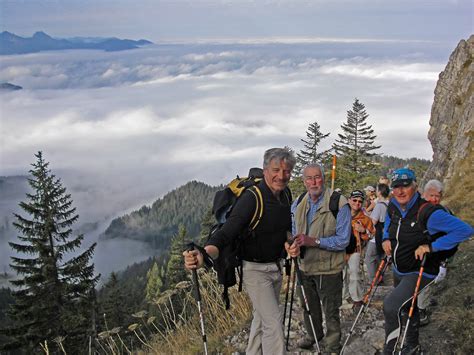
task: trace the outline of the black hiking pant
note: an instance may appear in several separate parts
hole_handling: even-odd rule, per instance
[[[403,335],[401,327],[406,325],[408,314],[410,308],[418,277],[418,273],[405,275],[399,275],[393,272],[394,282],[394,290],[385,297],[383,307],[385,322],[385,336],[384,354],[393,354],[397,344],[401,339]],[[418,307],[415,307],[409,326],[404,346],[416,346],[419,342],[419,314]],[[426,277],[422,277],[418,294],[424,287],[434,280]]]

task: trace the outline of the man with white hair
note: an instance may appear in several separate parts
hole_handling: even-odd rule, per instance
[[[250,189],[245,190],[234,206],[222,228],[212,235],[201,252],[197,250],[183,252],[186,269],[192,270],[202,266],[204,261],[203,252],[207,258],[217,259],[221,251],[225,250],[229,246],[240,241],[240,257],[242,261],[243,279],[243,285],[252,302],[253,310],[253,316],[246,353],[253,355],[281,355],[286,354],[282,321],[283,317],[279,305],[280,301],[279,297],[282,284],[281,262],[285,249],[291,257],[296,257],[299,253],[298,243],[289,244],[287,240],[291,227],[291,216],[290,212],[291,196],[287,186],[296,160],[292,152],[285,148],[271,148],[264,153],[263,170],[264,178],[255,186],[261,191],[263,202],[263,212],[261,221],[252,232],[249,227],[256,209],[256,199]]]
[[[302,273],[302,283],[305,291],[318,342],[324,337],[325,353],[338,354],[341,349],[340,339],[341,331],[339,308],[342,303],[342,295],[343,283],[342,272],[344,265],[345,249],[349,243],[351,231],[351,213],[346,198],[325,187],[324,171],[321,165],[314,163],[306,166],[303,170],[303,182],[307,192],[299,197],[291,206],[293,221],[292,231],[295,236],[295,242],[305,249],[304,257],[300,257],[300,266]],[[297,344],[300,348],[311,349],[316,341],[313,335],[309,316],[305,311],[304,318],[307,335]],[[326,324],[326,335],[323,331],[323,311]],[[337,212],[332,207],[334,201],[337,208]],[[333,199],[337,196],[338,200]]]
[[[423,198],[427,201],[432,203],[436,205],[440,204],[443,194],[444,186],[439,180],[433,179],[427,182],[424,187],[423,194]],[[431,298],[431,287],[426,287],[419,295],[417,299],[420,316],[420,326],[423,326],[429,324],[429,318],[427,310],[430,304]],[[446,264],[447,266],[447,259],[441,262],[440,266],[440,270],[437,276],[434,281],[436,283],[441,282],[445,278],[447,271]],[[443,206],[447,212],[452,213],[449,209]]]

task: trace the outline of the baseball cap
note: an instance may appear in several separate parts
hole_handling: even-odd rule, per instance
[[[363,201],[365,198],[365,193],[360,190],[355,190],[351,192],[350,197],[351,198],[358,197],[356,198],[361,198]]]
[[[416,177],[414,172],[410,169],[406,168],[402,168],[394,171],[391,180],[391,186],[392,188],[402,186],[406,186],[410,185],[413,181],[416,181]]]

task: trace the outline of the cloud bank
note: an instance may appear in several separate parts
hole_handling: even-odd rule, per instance
[[[25,90],[0,94],[1,125],[0,130],[0,175],[26,174],[37,150],[42,150],[52,169],[72,194],[82,222],[105,222],[119,213],[153,201],[168,191],[192,179],[220,185],[237,174],[244,175],[249,167],[261,165],[263,152],[266,148],[287,145],[299,151],[309,123],[317,121],[324,133],[331,132],[320,149],[328,149],[337,135],[356,96],[365,105],[383,153],[403,157],[431,158],[431,147],[426,137],[434,88],[440,71],[444,68],[443,48],[432,43],[416,44],[369,43],[269,44],[227,44],[163,45],[117,53],[93,51],[65,51],[1,57],[0,81],[21,85]]]

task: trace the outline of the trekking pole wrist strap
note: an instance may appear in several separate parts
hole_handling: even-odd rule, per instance
[[[211,256],[206,252],[205,248],[200,246],[196,244],[194,244],[195,249],[199,251],[203,256],[203,258],[204,264],[206,268],[211,268],[214,266],[214,262]]]

